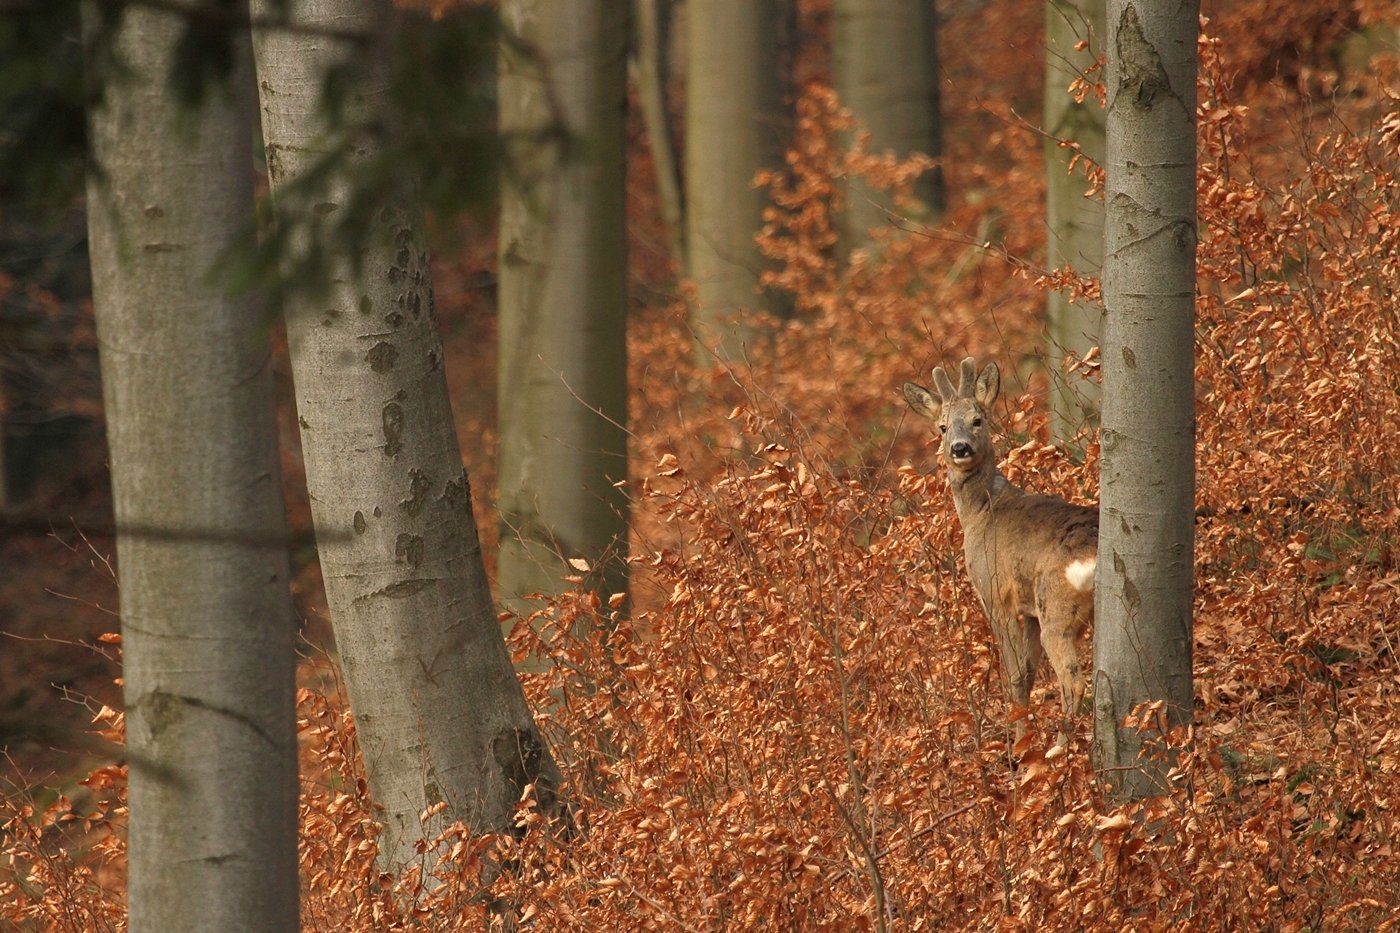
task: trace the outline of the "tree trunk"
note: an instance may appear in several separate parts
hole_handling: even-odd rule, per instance
[[[581,559],[590,566],[589,581],[603,596],[626,590],[628,500],[614,484],[627,478],[627,253],[625,207],[625,151],[627,0],[506,0],[502,7],[503,26],[517,41],[503,44],[500,62],[500,127],[508,148],[503,174],[499,267],[500,350],[498,368],[500,549],[497,580],[502,604],[522,617],[535,607],[526,596],[565,590],[564,576],[579,573],[566,562]]]
[[[833,7],[833,68],[838,98],[870,135],[869,150],[873,155],[891,150],[900,159],[919,152],[936,158],[941,155],[940,98],[936,14],[932,0],[835,0]],[[890,214],[900,214],[888,192],[879,192],[858,180],[850,181],[842,232],[848,247],[868,244],[870,228],[890,223]],[[925,173],[914,190],[923,207],[918,220],[942,213],[945,197],[941,167]]]
[[[757,171],[782,167],[789,122],[784,111],[776,55],[783,0],[708,0],[686,5],[686,29],[688,38],[685,167],[688,268],[696,286],[696,305],[691,318],[703,365],[710,363],[709,348],[724,362],[739,362],[755,332],[755,311],[783,314],[782,300],[760,288],[760,277],[767,264],[756,243],[768,194],[753,184]]]
[[[6,437],[10,414],[8,406],[7,375],[0,367],[0,510],[8,508],[11,503],[6,448]],[[0,340],[8,337],[4,330],[9,324],[4,318],[0,315]]]
[[[1101,472],[1101,530],[1096,597],[1094,697],[1096,758],[1123,798],[1165,793],[1166,762],[1141,758],[1142,733],[1122,723],[1137,704],[1161,699],[1168,727],[1192,720],[1192,638],[1194,443],[1193,325],[1197,218],[1195,208],[1195,133],[1197,5],[1165,6],[1117,0],[1107,6],[1111,28],[1108,82],[1104,297],[1107,310],[1103,350],[1105,380]]]
[[[1046,0],[1046,70],[1044,96],[1045,131],[1051,136],[1045,143],[1047,198],[1047,267],[1054,270],[1068,265],[1083,277],[1100,276],[1103,260],[1104,206],[1102,199],[1084,197],[1087,187],[1082,160],[1071,173],[1070,164],[1077,151],[1058,145],[1059,140],[1078,144],[1077,152],[1101,165],[1104,158],[1104,110],[1092,96],[1077,104],[1067,89],[1095,63],[1105,37],[1104,0]],[[1057,362],[1067,356],[1082,357],[1100,342],[1102,307],[1081,302],[1070,304],[1064,292],[1052,291],[1047,294],[1047,336],[1049,341],[1051,430],[1056,441],[1069,443],[1081,429],[1097,427],[1101,393],[1098,383],[1065,375]],[[1075,48],[1082,41],[1090,43],[1083,51]]]
[[[128,903],[132,931],[296,929],[298,923],[296,738],[294,712],[295,624],[289,596],[284,514],[265,320],[255,300],[231,297],[211,283],[210,268],[253,212],[253,90],[246,38],[234,41],[235,68],[198,111],[181,111],[169,96],[167,76],[186,21],[179,15],[136,7],[126,12],[114,44],[127,71],[103,77],[106,97],[90,119],[93,165],[88,191],[91,262],[116,518],[129,776]]]
[[[380,235],[353,261],[331,249],[330,294],[288,301],[287,321],[308,487],[335,637],[373,800],[383,809],[380,863],[393,872],[420,861],[414,844],[458,819],[477,831],[507,830],[524,785],[539,778],[539,802],[548,809],[559,774],[533,723],[501,637],[484,567],[443,371],[427,254],[408,179],[399,190],[375,190],[373,209],[364,212]],[[254,38],[273,197],[289,199],[317,163],[329,131],[319,92],[333,68],[345,87],[346,119],[393,133],[385,75],[394,14],[388,0],[301,0],[290,7],[299,31],[259,30]],[[351,203],[350,165],[333,164],[315,200],[315,212],[328,217]],[[372,131],[355,138],[356,158],[371,160],[378,144]],[[316,34],[328,28],[365,33],[361,44]],[[420,813],[439,802],[447,806],[424,827]],[[271,14],[276,0],[258,0],[254,7]]]
[[[672,254],[683,275],[688,275],[685,236],[685,210],[680,171],[676,153],[674,128],[667,91],[670,68],[669,49],[673,9],[672,0],[634,0],[636,48],[633,64],[633,79],[656,175],[662,215],[671,241]]]

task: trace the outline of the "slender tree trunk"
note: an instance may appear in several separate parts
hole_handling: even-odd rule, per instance
[[[126,72],[106,75],[104,105],[90,116],[93,165],[88,196],[92,270],[117,529],[129,774],[128,899],[132,931],[294,929],[298,926],[296,739],[294,713],[295,625],[289,597],[284,517],[265,319],[254,299],[229,297],[211,283],[210,268],[252,213],[253,90],[246,38],[234,40],[235,68],[198,111],[182,113],[168,95],[167,75],[185,22],[179,15],[136,7],[127,11],[115,42]],[[156,536],[129,529],[160,529]]]
[[[1101,474],[1101,530],[1096,597],[1094,697],[1096,758],[1122,795],[1129,798],[1165,792],[1165,763],[1141,759],[1141,732],[1122,723],[1138,703],[1163,700],[1167,727],[1192,721],[1192,633],[1194,454],[1193,328],[1197,223],[1195,199],[1196,6],[1116,0],[1107,6],[1111,30],[1108,74],[1104,366],[1105,379]]]
[[[890,151],[902,159],[919,152],[936,158],[941,155],[941,125],[936,13],[932,0],[833,0],[833,43],[835,84],[841,102],[870,135],[869,151],[873,154]],[[848,246],[868,244],[870,229],[890,223],[890,214],[900,214],[889,195],[854,179],[848,187],[843,234]],[[914,192],[923,205],[919,220],[943,212],[945,197],[941,168],[935,168],[921,177]]]
[[[1104,158],[1104,110],[1092,96],[1078,104],[1067,90],[1074,79],[1081,76],[1097,61],[1105,36],[1104,0],[1046,0],[1046,71],[1044,95],[1044,121],[1049,138],[1045,146],[1047,194],[1047,266],[1054,270],[1068,265],[1083,277],[1099,276],[1103,263],[1104,207],[1102,199],[1083,197],[1088,187],[1081,162],[1071,173],[1070,164],[1077,152],[1101,165]],[[1100,342],[1102,307],[1081,302],[1071,304],[1064,293],[1054,290],[1047,295],[1047,331],[1050,359],[1056,363],[1069,354],[1080,358]],[[1052,435],[1061,443],[1071,441],[1080,429],[1097,427],[1101,393],[1097,383],[1066,376],[1059,366],[1051,364],[1050,401]],[[1078,150],[1059,146],[1059,141],[1076,143]],[[1075,48],[1081,43],[1089,43],[1083,50]]]
[[[701,363],[710,363],[709,347],[724,361],[740,361],[754,333],[755,311],[784,314],[781,300],[760,288],[760,275],[768,264],[754,241],[763,224],[762,212],[769,199],[766,191],[753,185],[757,171],[782,167],[788,127],[776,61],[783,0],[707,0],[686,5],[686,28],[688,37],[685,166],[688,266],[697,290],[691,325],[701,346]]]
[[[382,810],[381,864],[398,871],[420,860],[414,844],[456,819],[479,831],[508,829],[524,784],[539,779],[539,800],[547,809],[559,774],[532,721],[496,622],[444,377],[429,266],[408,179],[399,190],[374,191],[375,205],[365,212],[381,236],[353,262],[331,250],[330,294],[288,301],[287,320],[307,478],[329,608],[372,797]],[[384,73],[394,15],[388,0],[297,0],[290,11],[302,31],[259,30],[254,38],[273,197],[288,197],[316,164],[329,133],[319,92],[332,69],[347,88],[347,116],[393,132]],[[314,208],[328,216],[352,203],[348,165],[332,165]],[[360,45],[315,34],[318,26],[365,33]],[[374,158],[376,138],[368,132],[356,139],[356,157]],[[424,827],[419,814],[439,802],[447,806]],[[270,14],[275,0],[256,0],[255,8]]]
[[[6,440],[7,428],[10,418],[8,404],[7,381],[5,372],[0,368],[0,509],[7,508],[10,504],[9,476],[6,461]],[[4,336],[3,329],[9,323],[0,315],[0,337]]]
[[[667,92],[670,64],[669,47],[673,7],[671,0],[634,0],[634,27],[636,50],[633,62],[633,79],[656,175],[661,209],[677,265],[687,275],[687,253],[685,239],[685,212],[681,175],[676,153],[674,128]]]
[[[627,0],[506,0],[502,6],[503,26],[514,38],[502,46],[500,65],[500,126],[509,153],[503,173],[499,268],[500,347],[498,368],[500,548],[497,579],[502,604],[523,617],[534,607],[529,594],[562,592],[572,559],[587,562],[591,584],[604,596],[626,590],[628,500],[615,484],[627,478],[627,252],[625,206],[625,152]]]

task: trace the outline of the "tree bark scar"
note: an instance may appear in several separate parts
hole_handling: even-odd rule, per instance
[[[421,564],[424,557],[425,549],[424,539],[419,535],[407,533],[402,533],[397,536],[395,548],[395,556],[397,561],[405,562],[412,568],[416,568]]]
[[[396,457],[402,448],[402,436],[404,424],[404,414],[402,406],[396,401],[390,401],[383,407],[381,415],[381,426],[385,442],[383,449],[386,456],[392,458]]]
[[[1175,221],[1172,226],[1173,235],[1177,248],[1182,251],[1190,250],[1194,252],[1197,241],[1197,236],[1195,226],[1185,221]]]
[[[179,722],[188,710],[200,710],[231,719],[246,727],[269,745],[277,747],[278,743],[255,719],[237,710],[216,705],[202,698],[158,690],[153,690],[141,697],[136,704],[152,738],[156,738],[170,727]]]
[[[457,479],[448,481],[440,498],[452,510],[470,515],[471,505],[471,493],[469,476],[464,468]]]
[[[392,369],[399,353],[394,345],[386,341],[379,341],[366,354],[365,359],[375,373],[385,373]]]
[[[367,600],[379,598],[398,599],[410,597],[420,592],[433,583],[438,582],[438,578],[412,578],[389,584],[377,590],[356,597],[353,602],[356,606]]]
[[[410,469],[409,474],[409,496],[398,503],[400,509],[412,517],[416,517],[427,503],[428,494],[431,486],[431,482],[420,469]]]
[[[1117,712],[1112,679],[1103,671],[1095,671],[1092,702],[1097,720],[1121,723],[1124,717]],[[1118,731],[1115,727],[1112,731],[1095,729],[1095,742],[1100,748],[1100,752],[1093,760],[1101,762],[1109,762],[1117,760]]]
[[[1121,16],[1116,38],[1119,71],[1118,76],[1119,93],[1128,92],[1135,107],[1150,111],[1161,96],[1172,97],[1170,82],[1158,53],[1145,37],[1135,5],[1130,3],[1125,6]]]
[[[1135,616],[1141,603],[1141,596],[1139,590],[1128,576],[1126,563],[1120,554],[1113,552],[1113,565],[1115,573],[1122,579],[1122,597],[1130,616]]]

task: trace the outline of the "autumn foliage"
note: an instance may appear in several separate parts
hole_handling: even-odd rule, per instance
[[[935,227],[890,228],[857,255],[842,255],[834,231],[846,172],[898,190],[919,168],[843,149],[848,123],[816,64],[798,99],[798,136],[785,174],[767,180],[775,195],[763,241],[798,309],[739,369],[694,366],[680,302],[648,308],[633,327],[634,519],[631,608],[581,592],[541,605],[532,626],[517,626],[511,649],[553,661],[524,682],[570,784],[571,825],[549,824],[523,799],[517,835],[475,839],[459,828],[426,850],[421,871],[393,880],[374,869],[375,827],[342,694],[325,661],[307,663],[301,703],[303,923],[308,930],[473,929],[510,919],[539,930],[1388,929],[1400,911],[1400,726],[1397,430],[1400,426],[1400,107],[1400,65],[1393,56],[1347,72],[1327,50],[1377,16],[1367,4],[1335,1],[1283,16],[1277,4],[1242,0],[1203,30],[1199,95],[1198,480],[1195,627],[1196,727],[1155,739],[1177,750],[1170,795],[1124,808],[1110,806],[1089,764],[1087,720],[1067,748],[1052,748],[1057,701],[1045,676],[1028,711],[1008,710],[986,621],[961,567],[960,533],[925,425],[906,418],[898,386],[970,351],[1000,359],[1006,372],[1003,469],[1014,482],[1088,502],[1096,496],[1094,439],[1079,462],[1047,443],[1040,310],[1051,283],[1096,295],[1096,283],[1044,268],[1040,137],[1017,113],[1038,91],[1039,70],[1027,68],[1009,89],[1005,56],[1036,49],[1040,3],[990,4],[950,18],[946,38],[949,214]],[[120,929],[121,789],[117,769],[106,770],[82,813],[61,797],[44,811],[16,792],[5,797],[0,917],[29,929]],[[1092,360],[1049,361],[1070,378],[1098,376]],[[1031,719],[1029,740],[1012,749],[1012,715]]]

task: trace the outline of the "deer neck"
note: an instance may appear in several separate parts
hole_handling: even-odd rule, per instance
[[[949,483],[957,513],[964,528],[988,516],[997,500],[1020,491],[999,472],[992,458],[987,458],[980,466],[970,471],[949,469]]]

